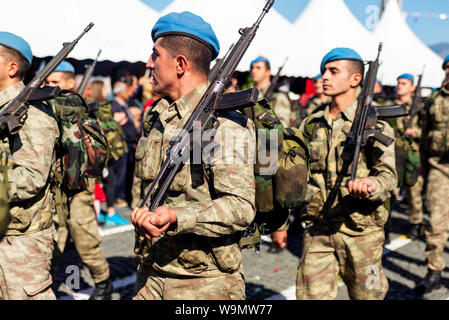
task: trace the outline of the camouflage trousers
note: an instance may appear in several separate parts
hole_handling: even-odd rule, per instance
[[[425,251],[427,259],[427,267],[433,270],[443,270],[446,266],[443,256],[445,245],[449,237],[449,164],[442,165],[437,163],[436,167],[431,168],[428,175],[428,182],[426,196],[426,205],[430,213],[430,227],[425,231],[426,239],[426,247]]]
[[[54,225],[49,228],[39,232],[17,236],[7,236],[0,239],[0,300],[55,300],[56,298],[51,288],[52,280],[50,273],[50,268],[55,232]]]
[[[318,231],[306,230],[304,237],[302,254],[299,264],[296,286],[296,296],[298,300],[329,300],[337,298],[338,288],[338,274],[347,286],[350,298],[358,300],[380,300],[384,298],[388,289],[388,282],[382,267],[382,259],[384,232],[381,228],[375,227],[372,232],[358,236],[352,236],[339,232],[332,234],[326,234]]]
[[[98,283],[108,279],[110,275],[109,265],[100,246],[101,240],[96,215],[93,206],[94,196],[92,192],[88,191],[84,191],[74,195],[70,203],[70,217],[67,222],[67,226],[58,226],[57,231],[57,250],[55,250],[54,259],[53,273],[57,272],[57,267],[59,263],[60,256],[64,250],[68,235],[69,230],[77,251],[83,262],[88,268],[92,276],[95,283]]]
[[[176,277],[168,277],[156,271],[148,265],[140,264],[138,268],[136,282],[133,295],[133,300],[245,300],[245,286],[243,273],[238,271],[232,274],[225,274],[222,276],[206,278],[190,277],[174,278]]]
[[[423,195],[422,195],[424,184],[424,179],[422,175],[419,175],[418,179],[415,185],[411,187],[403,187],[406,195],[408,206],[408,210],[409,220],[410,224],[419,224],[423,222]]]

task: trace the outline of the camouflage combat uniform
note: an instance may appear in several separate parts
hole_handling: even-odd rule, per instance
[[[16,300],[31,299],[56,299],[51,287],[50,264],[52,255],[55,232],[52,221],[52,214],[51,210],[53,198],[51,191],[49,175],[56,162],[55,146],[60,133],[55,119],[47,107],[41,104],[36,104],[29,107],[23,126],[17,135],[2,136],[2,149],[10,150],[12,165],[8,171],[10,208],[12,219],[8,226],[5,237],[0,238],[0,299],[12,299]],[[24,87],[23,81],[13,85],[0,93],[0,105],[3,109],[9,102],[21,92]]]
[[[286,128],[291,127],[291,119],[295,119],[295,116],[291,110],[291,104],[288,95],[284,92],[275,92],[270,102],[273,111],[282,124]],[[269,84],[259,91],[259,98],[262,98],[265,94],[269,87]]]
[[[340,274],[348,288],[350,299],[383,299],[388,289],[388,283],[382,268],[382,247],[384,240],[383,226],[387,220],[388,212],[383,203],[388,200],[390,192],[396,187],[397,181],[394,144],[387,147],[375,141],[369,142],[360,155],[357,170],[357,177],[368,177],[376,182],[376,189],[368,200],[359,200],[349,195],[347,183],[350,178],[354,147],[348,143],[347,135],[350,131],[358,104],[356,100],[333,120],[329,114],[330,105],[326,103],[303,121],[300,128],[311,149],[309,181],[305,207],[300,217],[306,226],[297,279],[297,299],[336,299],[338,288],[337,276]],[[394,130],[387,122],[379,121],[378,126],[383,134],[394,138]]]
[[[445,88],[441,88],[433,93],[426,102],[421,144],[421,153],[426,157],[425,164],[428,169],[426,199],[426,206],[429,210],[430,214],[430,229],[425,231],[427,244],[426,249],[427,264],[429,269],[440,271],[444,269],[446,265],[443,258],[443,252],[449,236],[449,208],[448,204],[449,184],[449,136],[448,132],[449,128],[449,89]]]
[[[324,104],[330,103],[331,99],[331,98],[327,96],[323,99],[322,99],[317,95],[312,97],[307,101],[306,106],[304,111],[305,115],[306,116],[310,115],[312,112],[320,106]]]
[[[110,274],[109,265],[100,246],[101,238],[99,231],[96,214],[93,208],[95,180],[94,178],[88,178],[89,184],[88,189],[74,195],[70,201],[70,215],[67,221],[67,226],[63,226],[56,223],[57,231],[57,247],[54,255],[54,259],[53,273],[57,272],[57,268],[60,256],[64,250],[69,230],[77,251],[82,261],[88,268],[92,276],[95,283],[99,283],[108,279]]]
[[[415,185],[411,187],[404,186],[408,207],[409,220],[410,224],[419,224],[423,222],[423,198],[422,194],[424,186],[424,179],[421,173]],[[404,135],[411,117],[411,115],[407,115],[407,116],[395,118],[390,122],[400,135]],[[415,150],[419,150],[419,146],[421,135],[421,126],[420,115],[419,113],[414,117],[412,128],[416,129],[417,136],[413,140],[412,145]],[[392,106],[402,104],[396,99],[389,99],[381,101],[381,105],[386,106]],[[405,105],[409,113],[413,100],[411,97]]]
[[[228,164],[219,161],[218,154],[213,154],[207,175],[204,164],[185,164],[172,182],[163,205],[174,208],[177,216],[177,225],[170,227],[164,236],[147,243],[147,252],[139,263],[133,299],[245,299],[244,275],[241,263],[241,250],[238,244],[240,231],[245,230],[253,220],[255,215],[255,185],[253,164],[255,136],[253,123],[244,116],[236,112],[231,112],[218,118],[220,123],[214,141],[219,143],[221,154],[238,158],[235,163]],[[208,86],[207,82],[173,103],[164,99],[146,112],[143,133],[136,150],[136,175],[144,180],[144,185],[148,185],[155,177],[168,148],[169,140],[184,124]],[[225,131],[231,131],[235,143],[246,151],[239,154],[234,143],[226,143]]]

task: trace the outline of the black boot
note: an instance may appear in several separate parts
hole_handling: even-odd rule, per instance
[[[416,285],[415,290],[416,293],[422,295],[426,293],[430,293],[432,291],[441,287],[441,282],[440,284],[441,276],[442,271],[438,271],[429,269],[425,277]]]
[[[107,280],[99,283],[95,285],[94,293],[90,296],[89,300],[109,300],[111,299],[111,295],[113,291],[113,287],[112,283],[110,279]]]
[[[410,228],[407,234],[407,237],[410,239],[415,240],[419,238],[421,224],[410,224]]]

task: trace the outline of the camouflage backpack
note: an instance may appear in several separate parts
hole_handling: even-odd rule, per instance
[[[397,129],[396,119],[394,118],[386,119],[392,126],[395,130],[395,144],[396,164],[396,168],[398,176],[398,187],[406,186],[407,187],[411,187],[416,184],[418,179],[421,167],[421,163],[419,151],[415,146],[412,139],[404,137]]]
[[[57,120],[60,132],[60,139],[58,149],[58,157],[61,162],[58,168],[62,178],[62,187],[67,194],[72,194],[87,189],[87,178],[101,176],[102,171],[106,164],[109,157],[109,148],[108,143],[95,115],[81,96],[75,92],[63,90],[57,98],[48,101],[51,106]]]
[[[122,127],[114,120],[114,118],[111,106],[110,101],[107,100],[101,103],[95,102],[93,104],[89,104],[89,106],[93,106],[91,109],[93,110],[105,135],[109,145],[110,151],[110,156],[108,166],[113,161],[117,160],[129,151],[128,150],[123,131]]]
[[[11,219],[9,209],[8,188],[9,190],[8,176],[7,172],[8,168],[8,154],[5,150],[0,150],[0,168],[1,172],[0,187],[0,238],[6,231],[9,223]]]
[[[52,191],[54,194],[54,208],[57,215],[59,224],[64,225],[69,214],[68,205],[68,199],[75,194],[88,189],[88,178],[96,177],[100,177],[109,157],[109,147],[107,141],[95,115],[81,96],[75,92],[63,90],[59,96],[53,99],[46,101],[51,107],[57,121],[60,133],[59,141],[57,147],[57,158],[56,169],[51,172],[52,184]]]
[[[252,247],[260,241],[260,235],[267,235],[277,230],[287,221],[289,210],[301,206],[304,200],[307,188],[309,150],[299,130],[292,128],[284,129],[280,121],[271,109],[269,103],[266,99],[262,99],[254,107],[245,109],[245,114],[254,121],[257,133],[257,154],[254,169],[256,184],[256,217],[254,223],[244,232],[240,243],[241,247]],[[277,135],[276,156],[275,154],[276,163],[263,164],[261,156],[272,159],[270,153],[274,147],[270,146],[272,135]]]

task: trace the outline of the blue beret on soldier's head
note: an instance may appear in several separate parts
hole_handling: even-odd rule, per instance
[[[449,61],[449,56],[448,54],[445,58],[442,66],[443,70],[444,70],[446,65]]]
[[[66,61],[63,61],[55,68],[54,72],[68,72],[75,73],[75,67],[74,69],[73,65]]]
[[[335,48],[330,51],[330,52],[326,54],[322,60],[320,69],[322,74],[324,68],[326,64],[333,61],[342,60],[354,60],[361,61],[363,64],[363,60],[361,56],[354,50],[350,48]]]
[[[29,63],[31,66],[33,56],[32,53],[30,45],[22,38],[12,33],[6,32],[0,32],[0,45],[2,45],[11,49],[17,52],[26,59]]]
[[[202,43],[212,50],[212,59],[215,59],[219,55],[220,45],[215,33],[210,24],[205,21],[200,17],[190,12],[185,11],[181,13],[170,13],[160,18],[156,23],[151,31],[151,35],[154,42],[160,37],[171,35],[178,35],[190,37]]]
[[[410,80],[413,84],[414,82],[414,76],[411,74],[406,73],[404,74],[403,74],[399,76],[398,76],[397,80],[401,79],[405,79]]]
[[[250,70],[251,70],[254,64],[258,62],[264,62],[268,64],[269,66],[270,64],[270,63],[269,59],[263,56],[259,56],[250,63]]]
[[[319,74],[313,78],[313,82],[315,83],[318,79],[322,78],[322,74],[321,73]]]

